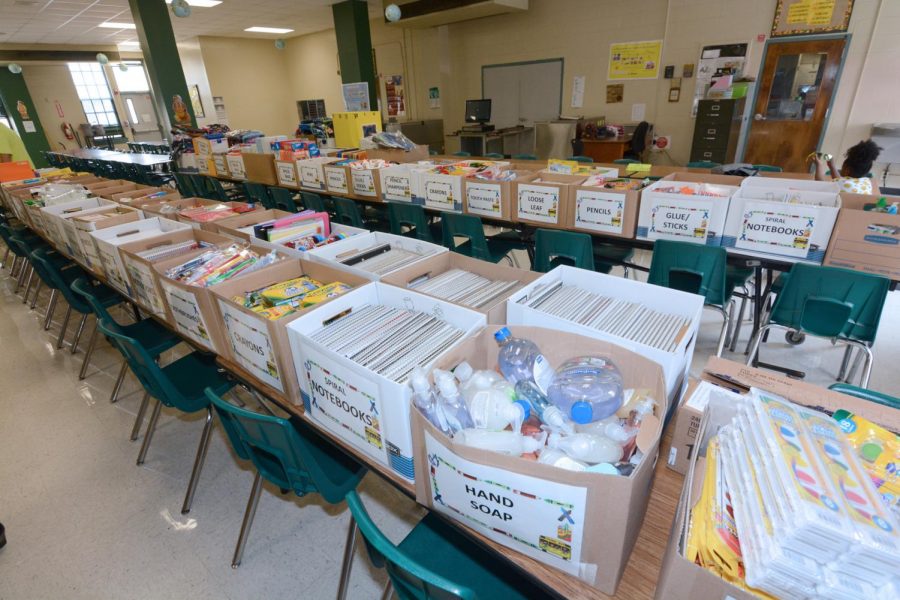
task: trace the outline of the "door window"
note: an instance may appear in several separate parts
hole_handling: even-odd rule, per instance
[[[828,55],[824,53],[804,53],[806,54],[783,55],[779,57],[772,82],[767,108],[766,119],[777,120],[808,121],[812,119]]]

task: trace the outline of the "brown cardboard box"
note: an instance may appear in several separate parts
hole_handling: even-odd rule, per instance
[[[566,221],[567,227],[574,230],[622,238],[633,239],[635,234],[641,190],[637,189],[622,192],[594,187],[577,186],[573,188],[571,205]]]
[[[351,196],[367,200],[382,202],[380,174],[379,176],[380,169],[357,169],[349,168]]]
[[[382,148],[365,150],[367,157],[374,159],[381,159],[392,162],[401,163],[409,163],[429,159],[429,145],[416,145],[414,149],[410,151],[406,151],[399,149],[392,149]]]
[[[538,278],[542,274],[471,258],[454,252],[449,252],[432,256],[386,276],[380,280],[385,283],[407,289],[410,283],[425,276],[433,277],[452,269],[460,269],[483,276],[493,281],[519,281],[517,285],[508,290],[500,299],[480,308],[466,307],[485,314],[489,324],[506,324],[506,301],[511,294]],[[465,305],[453,302],[461,306]]]
[[[325,177],[326,191],[349,196],[351,193],[351,180],[349,167],[341,165],[325,165],[323,169]]]
[[[249,207],[246,203],[238,202],[222,202],[200,198],[187,198],[171,201],[145,205],[142,211],[151,216],[160,216],[173,219],[190,224],[194,227],[213,232],[219,230],[215,220],[211,221],[196,221],[185,215],[179,213],[184,210],[197,207],[209,207],[213,208],[220,207],[227,207],[232,209]]]
[[[131,191],[112,194],[110,199],[122,205],[140,209],[144,206],[153,204],[157,204],[182,199],[179,193],[169,188],[150,187]],[[162,196],[155,196],[153,195],[162,192],[166,193]]]
[[[366,279],[336,268],[304,259],[288,258],[255,272],[210,288],[217,322],[223,324],[223,342],[219,349],[220,354],[240,365],[263,383],[284,393],[296,405],[302,404],[297,376],[287,336],[286,324],[323,303],[296,312],[276,320],[269,320],[233,301],[233,297],[298,277],[307,276],[323,284],[342,282],[355,288],[368,283]]]
[[[666,406],[658,406],[655,414],[646,416],[636,442],[645,456],[629,477],[596,473],[580,473],[454,443],[428,422],[415,407],[411,410],[417,502],[461,522],[497,542],[578,577],[604,593],[614,594],[645,516]],[[532,327],[510,327],[512,335],[534,341],[554,367],[576,355],[609,355],[619,367],[628,388],[648,388],[652,397],[664,399],[666,390],[661,368],[654,362],[618,346],[579,335]],[[494,329],[489,327],[443,356],[435,366],[449,370],[465,359],[476,369],[495,369],[498,347],[493,337]],[[571,517],[571,522],[559,521],[560,508]]]
[[[702,418],[698,434],[697,452],[692,456],[678,506],[655,595],[656,600],[720,600],[724,598],[739,600],[759,600],[757,596],[735,586],[711,572],[685,559],[683,553],[691,509],[699,498],[705,472],[704,463],[706,444],[722,418],[708,411]],[[831,411],[845,409],[894,431],[900,430],[900,411],[813,385],[715,357],[711,357],[703,373],[702,379],[733,389],[748,390],[751,385],[786,398],[794,403],[818,410]],[[728,415],[728,403],[724,402],[715,413]]]
[[[228,236],[253,242],[256,238],[251,234],[238,230],[271,220],[290,216],[295,213],[289,213],[289,212],[277,209],[268,209],[264,210],[258,210],[218,220],[213,223],[216,227],[216,232]]]
[[[109,179],[101,179],[101,180],[94,182],[83,184],[87,189],[96,194],[96,190],[130,184],[137,185],[127,180],[121,179],[117,179],[113,180]]]
[[[221,177],[230,178],[230,174],[229,172],[225,153],[217,153],[212,155],[213,164],[215,168],[216,176]]]
[[[110,186],[91,191],[95,196],[107,199],[112,199],[112,196],[115,195],[126,192],[134,192],[145,189],[150,186],[144,186],[140,184],[130,183],[128,183],[116,186]]]
[[[463,198],[463,212],[481,217],[505,221],[515,222],[516,212],[514,208],[515,184],[531,181],[537,176],[534,172],[523,170],[515,170],[517,178],[511,181],[498,181],[484,180],[473,177],[466,177]]]
[[[841,193],[841,206],[825,256],[823,264],[851,269],[886,276],[894,280],[900,280],[900,216],[880,212],[864,211],[865,205],[877,202],[880,196]],[[900,197],[885,196],[888,203],[900,202]]]
[[[244,152],[242,156],[244,164],[246,179],[252,182],[262,183],[268,185],[277,185],[278,181],[276,176],[274,160],[274,155],[269,153],[256,153]]]
[[[543,171],[537,173],[535,178],[527,182],[515,182],[515,189],[514,220],[544,228],[566,228],[568,221],[568,215],[573,199],[573,188],[583,182],[585,178],[581,176],[559,174]]]

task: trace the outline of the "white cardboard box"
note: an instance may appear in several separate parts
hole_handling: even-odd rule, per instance
[[[275,160],[275,168],[278,184],[282,186],[295,187],[299,187],[299,181],[294,161],[285,161]]]
[[[387,201],[412,203],[422,196],[419,188],[420,180],[414,163],[390,166],[380,169],[379,174],[382,200]]]
[[[109,209],[109,216],[100,221],[83,221],[77,218],[74,222],[78,242],[84,262],[90,269],[100,274],[104,273],[103,266],[92,235],[95,232],[119,225],[132,223],[143,219],[143,213],[139,210],[121,206],[115,209]]]
[[[746,189],[768,190],[777,191],[789,190],[794,191],[806,191],[830,193],[840,193],[840,185],[835,181],[823,181],[777,177],[745,177],[739,186]]]
[[[228,169],[227,159],[227,155],[222,153],[217,153],[212,156],[213,163],[216,170],[216,174],[219,176],[230,177],[230,173]]]
[[[674,405],[687,381],[687,374],[690,368],[703,308],[703,297],[642,282],[593,272],[568,266],[559,266],[510,296],[507,306],[507,323],[511,325],[525,325],[558,329],[609,341],[653,360],[663,368],[670,405]],[[688,318],[690,322],[686,330],[679,337],[674,351],[670,352],[630,340],[531,308],[520,302],[535,294],[539,287],[560,283],[602,295],[643,304],[651,309]]]
[[[467,338],[485,325],[485,317],[477,312],[407,290],[376,282],[353,290],[290,322],[287,327],[293,359],[300,382],[301,395],[308,415],[314,424],[337,436],[354,448],[410,480],[414,480],[413,447],[410,423],[411,389],[408,384],[395,382],[369,370],[313,341],[309,336],[322,328],[323,324],[346,312],[368,305],[393,306],[438,315],[445,321],[464,331]],[[440,355],[423,366],[427,368],[439,360]]]
[[[731,199],[721,245],[761,254],[782,256],[819,263],[823,261],[841,205],[839,193],[811,191],[759,186],[742,186]],[[771,181],[790,181],[775,179]]]
[[[245,180],[246,176],[242,154],[227,154],[225,159],[228,171],[232,179],[241,180]]]
[[[369,169],[349,168],[350,173],[352,194],[358,197],[367,199],[380,200],[380,177],[379,173],[380,169]]]
[[[107,207],[116,207],[117,203],[101,198],[90,198],[81,200],[40,208],[41,217],[44,225],[44,231],[48,239],[55,244],[57,248],[71,257],[83,260],[74,225],[71,221],[72,217],[88,214],[102,210]]]
[[[466,184],[463,175],[448,175],[427,171],[418,173],[419,182],[418,187],[424,205],[427,209],[461,213],[463,209],[463,202]]]
[[[299,178],[299,187],[316,191],[326,191],[325,179],[324,166],[339,159],[328,157],[316,157],[294,161]]]
[[[343,265],[341,260],[359,250],[385,244],[419,254],[424,258],[443,253],[448,252],[448,248],[417,239],[380,232],[372,232],[365,234],[355,235],[345,240],[310,250],[306,254],[309,259],[328,264],[339,264],[353,273],[376,281],[380,277],[360,267],[351,265]],[[402,269],[411,266],[406,265]]]
[[[101,264],[102,270],[110,284],[119,291],[133,298],[131,283],[118,249],[119,245],[155,237],[173,231],[191,229],[191,225],[158,217],[132,222],[92,232],[91,237]]]
[[[636,238],[650,240],[665,239],[717,246],[721,244],[730,198],[737,190],[737,186],[719,183],[720,177],[722,181],[733,181],[737,179],[726,176],[702,175],[703,180],[686,173],[674,173],[652,184],[642,191]],[[694,189],[695,194],[668,193],[657,191],[672,186]],[[704,189],[723,195],[723,197],[704,195],[700,192]]]
[[[344,165],[327,165],[323,167],[325,179],[326,191],[346,195],[350,195],[350,183],[349,168]]]

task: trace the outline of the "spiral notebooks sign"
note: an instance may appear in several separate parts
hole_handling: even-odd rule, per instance
[[[736,243],[736,247],[764,251],[772,251],[774,247],[781,252],[805,256],[810,249],[810,238],[815,227],[816,215],[792,206],[785,210],[749,209],[744,214],[740,235]]]

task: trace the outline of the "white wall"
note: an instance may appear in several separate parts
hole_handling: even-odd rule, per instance
[[[79,99],[68,68],[65,64],[28,64],[23,67],[22,75],[37,110],[37,115],[41,123],[50,146],[53,150],[77,148],[77,142],[66,139],[61,128],[63,122],[71,123],[77,133],[79,124],[86,123],[86,117]],[[58,101],[64,116],[60,118],[56,106]]]
[[[199,40],[195,38],[189,41],[177,43],[177,47],[185,78],[189,91],[192,85],[198,85],[202,105],[205,117],[197,117],[198,126],[203,127],[217,122],[212,98],[212,94],[200,46]]]

